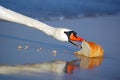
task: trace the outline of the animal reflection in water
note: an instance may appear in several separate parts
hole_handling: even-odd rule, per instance
[[[1,65],[0,68],[0,74],[15,74],[20,73],[24,74],[23,73],[25,74],[25,72],[29,73],[30,72],[54,72],[58,73],[62,74],[60,73],[66,73],[71,74],[75,71],[73,70],[80,69],[93,69],[97,67],[102,63],[103,59],[104,58],[91,58],[80,56],[75,56],[78,57],[78,60],[68,61],[68,62],[60,60],[56,60],[51,62],[47,62],[39,64],[31,64],[17,65],[11,66],[5,65]]]

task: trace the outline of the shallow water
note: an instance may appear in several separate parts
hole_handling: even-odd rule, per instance
[[[46,36],[45,34],[34,29],[28,28],[23,25],[8,22],[4,21],[0,21],[0,28],[1,26],[0,33],[0,65],[1,63],[0,70],[0,79],[5,80],[57,80],[81,80],[79,79],[88,80],[117,80],[120,78],[119,73],[120,75],[119,65],[120,67],[119,59],[120,61],[119,55],[120,57],[119,48],[120,42],[119,34],[118,36],[120,29],[119,30],[120,20],[120,16],[116,15],[118,16],[113,16],[99,17],[93,18],[75,19],[71,20],[55,21],[45,21],[47,24],[58,27],[65,26],[74,30],[78,32],[78,35],[80,35],[88,40],[96,42],[103,46],[105,53],[104,58],[98,58],[92,59],[86,58],[79,56],[75,56],[73,53],[79,49],[69,43],[64,42],[60,42],[56,40],[51,37]],[[53,51],[57,51],[57,54],[53,53]]]

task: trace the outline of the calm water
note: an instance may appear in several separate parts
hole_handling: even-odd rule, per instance
[[[54,1],[48,0],[0,0],[0,5],[1,5],[7,8],[11,9],[39,20],[44,20],[44,22],[52,26],[59,27],[64,27],[72,29],[77,32],[78,32],[79,35],[87,40],[96,42],[103,46],[105,53],[104,58],[99,58],[91,59],[79,56],[75,56],[73,53],[79,49],[69,43],[64,42],[60,42],[52,38],[47,36],[39,31],[29,28],[28,28],[23,25],[8,22],[0,20],[0,76],[0,80],[119,80],[120,78],[120,72],[119,68],[120,64],[120,57],[119,59],[120,53],[120,47],[119,49],[120,41],[119,43],[120,39],[119,35],[120,31],[119,25],[120,27],[120,16],[118,13],[120,12],[120,0],[52,0]],[[110,16],[96,17],[94,16],[103,15],[107,15],[109,14],[118,14],[117,16]],[[53,54],[54,51],[57,51],[57,54]],[[46,20],[50,20],[51,21],[46,21]]]
[[[47,24],[58,27],[65,26],[74,30],[78,32],[78,34],[87,39],[88,40],[96,42],[102,45],[105,51],[105,53],[104,58],[99,58],[91,59],[73,55],[74,51],[80,50],[78,48],[68,43],[62,42],[60,42],[50,37],[49,37],[42,33],[36,30],[29,28],[28,28],[23,25],[8,22],[4,21],[0,21],[0,28],[1,26],[0,33],[0,65],[1,63],[0,70],[0,79],[3,80],[120,80],[120,75],[119,77],[120,72],[119,68],[120,64],[119,62],[120,60],[119,56],[120,56],[119,48],[120,42],[119,31],[120,31],[119,27],[120,23],[120,16],[105,16],[107,17],[86,18],[80,20],[80,19],[67,20],[59,21],[45,21]],[[57,54],[52,54],[53,50],[57,50]],[[18,46],[23,47],[20,49],[18,49]]]

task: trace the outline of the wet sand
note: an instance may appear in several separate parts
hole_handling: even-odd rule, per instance
[[[103,47],[105,52],[104,54],[104,58],[100,59],[95,59],[85,58],[80,56],[76,56],[75,57],[74,52],[79,50],[78,48],[66,42],[61,42],[54,39],[37,30],[30,28],[27,27],[23,25],[9,22],[0,20],[0,28],[1,26],[0,33],[0,66],[0,79],[5,80],[14,80],[12,79],[19,80],[44,80],[69,80],[74,80],[72,79],[78,80],[82,79],[86,80],[90,80],[90,79],[94,80],[98,79],[99,80],[117,80],[120,78],[119,73],[120,75],[119,65],[120,67],[119,59],[120,61],[119,55],[120,57],[119,51],[120,39],[119,35],[120,15],[118,14],[116,15],[97,17],[92,17],[80,19],[73,19],[57,21],[42,21],[52,26],[57,27],[64,27],[69,28],[75,31],[82,37],[89,41],[93,41],[98,43]],[[60,67],[59,61],[63,63]],[[38,67],[40,66],[45,66],[43,67]]]

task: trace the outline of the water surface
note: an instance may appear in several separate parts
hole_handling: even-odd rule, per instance
[[[99,17],[93,18],[75,19],[71,20],[55,21],[46,21],[44,22],[48,24],[57,27],[63,27],[65,26],[74,30],[81,36],[90,41],[93,41],[99,43],[104,48],[105,52],[104,58],[99,59],[99,58],[92,59],[86,58],[80,56],[76,56],[75,57],[74,52],[80,49],[66,42],[60,42],[56,40],[51,37],[49,37],[43,33],[39,31],[34,29],[28,28],[26,26],[14,23],[4,21],[0,20],[0,28],[1,26],[0,33],[0,65],[1,63],[0,70],[0,79],[5,80],[14,80],[12,79],[21,80],[38,80],[42,79],[47,80],[74,80],[72,79],[79,80],[81,79],[86,80],[113,80],[117,80],[120,78],[119,74],[120,74],[119,66],[120,66],[119,60],[120,60],[119,56],[120,56],[119,50],[120,40],[118,33],[119,34],[120,17],[119,15],[115,15],[113,16]],[[57,51],[57,54],[53,54],[53,51]],[[23,47],[20,49],[18,49],[18,45],[19,46]],[[28,48],[25,47],[28,46]],[[41,66],[43,67],[38,67]]]
[[[54,1],[46,0],[22,0],[18,1],[14,0],[0,0],[0,5],[4,6],[5,7],[21,13],[34,18],[42,20],[49,20],[60,19],[60,20],[65,18],[69,19],[70,18],[76,18],[87,17],[91,17],[92,15],[92,17],[96,16],[105,15],[115,14],[120,12],[120,0],[52,0]],[[15,4],[17,5],[14,5]]]

